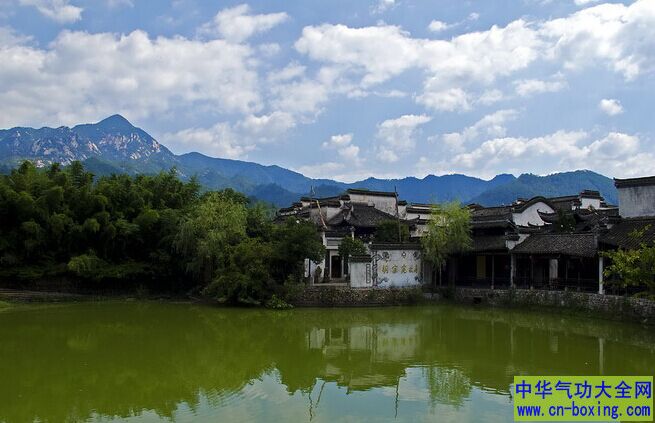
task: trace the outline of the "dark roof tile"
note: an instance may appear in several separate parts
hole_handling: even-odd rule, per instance
[[[592,257],[596,255],[597,251],[596,235],[592,233],[572,233],[568,234],[560,233],[543,234],[537,233],[526,237],[528,238],[516,246],[512,251],[513,253],[526,254],[564,254],[573,256],[588,257]]]
[[[643,243],[652,246],[655,242],[655,217],[640,217],[638,218],[627,218],[623,219],[618,223],[611,227],[600,239],[600,243],[613,247],[628,249],[633,249],[638,248]],[[637,231],[643,231],[642,237],[636,237],[631,235]]]

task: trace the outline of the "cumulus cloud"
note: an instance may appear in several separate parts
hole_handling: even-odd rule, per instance
[[[634,168],[625,167],[625,163],[640,160],[653,160],[653,154],[646,152],[640,152],[640,141],[637,136],[615,132],[610,133],[599,139],[594,139],[585,131],[558,131],[552,134],[534,138],[514,137],[495,138],[484,142],[472,151],[459,154],[448,162],[442,161],[438,167],[443,171],[473,172],[481,176],[492,176],[502,171],[516,174],[529,172],[541,174],[578,169],[589,169],[606,174],[621,176],[628,176],[645,171],[644,164]],[[649,171],[655,170],[655,165],[648,163]]]
[[[428,26],[428,30],[436,33],[444,31],[449,29],[453,26],[442,21],[436,20],[432,20]]]
[[[159,140],[166,145],[174,152],[199,151],[215,157],[232,158],[242,158],[246,157],[247,153],[255,149],[255,145],[252,143],[244,144],[235,132],[230,124],[226,122],[221,122],[209,128],[189,128],[177,132],[164,134]]]
[[[563,59],[565,68],[577,69],[597,63],[605,64],[611,69],[620,74],[627,80],[631,80],[643,73],[652,72],[655,66],[655,50],[651,41],[655,36],[655,0],[638,0],[628,6],[621,4],[607,3],[581,10],[567,17],[544,22],[539,31],[541,35],[548,44],[546,53],[547,57]]]
[[[296,126],[295,118],[289,113],[279,111],[275,111],[271,113],[258,116],[254,115],[248,115],[237,124],[238,129],[240,129],[243,136],[260,141],[265,141],[272,140],[285,133]]]
[[[305,27],[295,46],[298,52],[327,66],[336,66],[364,90],[392,79],[411,69],[419,69],[424,73],[423,90],[413,97],[419,104],[436,111],[468,111],[476,104],[485,104],[489,97],[483,98],[497,80],[526,69],[538,61],[561,63],[566,71],[602,64],[629,79],[655,70],[655,50],[649,40],[655,39],[655,0],[639,0],[627,6],[622,4],[603,4],[578,11],[566,17],[540,22],[529,22],[523,19],[516,20],[503,27],[493,26],[485,31],[466,33],[447,40],[435,40],[416,38],[398,26],[382,24],[375,26],[355,28],[340,24],[327,24]],[[516,82],[517,93],[522,96],[562,90],[567,83],[559,77],[549,80],[526,79]],[[434,22],[434,29],[444,29],[444,22]]]
[[[327,141],[323,143],[323,148],[338,148],[343,147],[348,145],[352,142],[353,136],[353,133],[334,135]]]
[[[609,116],[614,116],[623,113],[623,108],[621,104],[618,100],[614,99],[602,99],[599,104],[599,109]]]
[[[424,93],[416,97],[417,102],[432,110],[441,111],[446,111],[450,112],[455,111],[466,111],[471,109],[471,102],[469,94],[460,88],[452,88],[440,90],[431,88],[432,81],[430,79],[425,85],[425,89]]]
[[[289,16],[283,12],[267,14],[250,15],[251,9],[247,4],[243,4],[220,11],[214,18],[213,22],[203,25],[199,32],[204,35],[217,35],[234,42],[242,42],[254,35],[260,33],[265,32],[282,23],[288,20]]]
[[[501,29],[495,26],[484,32],[460,35],[449,41],[416,39],[399,27],[386,25],[361,28],[351,28],[344,25],[325,25],[305,27],[301,37],[295,44],[297,50],[315,60],[340,66],[362,76],[360,83],[363,88],[382,83],[412,68],[423,69],[427,74],[423,92],[415,97],[416,101],[432,109],[442,111],[465,110],[470,108],[471,99],[465,88],[473,83],[488,85],[499,77],[524,68],[536,59],[540,43],[535,32],[524,21],[518,20]]]
[[[455,28],[469,21],[475,21],[479,19],[479,14],[474,12],[469,14],[469,16],[465,19],[451,24],[438,20],[432,20],[428,26],[428,30],[432,32],[437,33]]]
[[[443,134],[442,139],[448,146],[456,150],[461,150],[465,144],[477,139],[482,136],[495,137],[501,137],[506,135],[506,122],[516,119],[518,112],[513,109],[504,109],[485,116],[472,125],[464,129],[460,132],[455,132]]]
[[[203,153],[217,157],[234,158],[247,158],[247,154],[259,148],[262,143],[270,142],[295,127],[295,120],[290,114],[280,111],[276,111],[266,115],[248,115],[235,123],[229,122],[220,122],[210,127],[197,127],[184,129],[176,132],[165,133],[161,138],[162,142],[175,152],[199,151]]]
[[[360,150],[359,146],[352,144],[353,136],[352,132],[347,134],[340,134],[331,136],[329,140],[323,143],[322,146],[325,149],[329,149],[336,150],[340,157],[346,161],[356,163],[360,160],[359,156]]]
[[[44,16],[57,22],[62,24],[75,22],[80,20],[83,8],[70,4],[70,0],[19,0],[19,3],[24,6],[30,6],[34,7]]]
[[[524,80],[515,81],[515,90],[518,95],[522,97],[527,97],[536,94],[559,91],[567,87],[566,81],[559,79],[548,81],[536,79],[522,79]]]
[[[398,118],[386,120],[378,125],[377,137],[380,142],[377,155],[378,159],[387,163],[392,163],[398,161],[400,157],[406,154],[415,147],[415,138],[418,128],[432,119],[431,117],[424,115],[404,115]]]
[[[253,51],[246,45],[238,45],[222,40],[199,41],[180,37],[151,39],[144,31],[135,31],[127,35],[63,31],[47,48],[40,48],[24,43],[5,45],[0,50],[0,78],[6,88],[0,91],[0,101],[13,107],[4,109],[0,119],[0,125],[21,124],[70,124],[94,120],[118,112],[137,118],[168,112],[175,107],[192,105],[218,112],[254,114],[263,108],[256,63],[252,61]]]

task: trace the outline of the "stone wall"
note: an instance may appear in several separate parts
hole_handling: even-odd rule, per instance
[[[655,324],[655,301],[637,298],[565,291],[527,290],[523,289],[503,290],[497,290],[473,288],[456,288],[455,290],[444,294],[461,303],[476,304],[484,304],[503,307],[535,307],[555,309],[564,309],[596,317],[639,322],[650,324]]]
[[[317,287],[308,286],[290,302],[295,306],[318,306],[322,307],[351,306],[367,306],[400,305],[415,304],[424,301],[423,293],[420,288],[362,288],[356,289],[345,287]]]

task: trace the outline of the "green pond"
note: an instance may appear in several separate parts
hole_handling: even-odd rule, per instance
[[[343,421],[512,421],[512,402],[509,391],[514,375],[652,375],[655,367],[655,328],[534,312],[453,306],[341,309],[301,309],[286,311],[217,308],[185,304],[107,302],[44,306],[17,306],[0,311],[0,422],[154,421],[199,422],[256,421],[328,422]]]

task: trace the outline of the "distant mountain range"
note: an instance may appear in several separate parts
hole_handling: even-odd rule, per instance
[[[617,192],[610,178],[587,170],[559,173],[546,176],[501,174],[489,180],[457,174],[439,176],[429,175],[424,178],[381,179],[371,178],[352,183],[345,183],[328,179],[313,179],[296,172],[277,166],[266,166],[250,162],[209,157],[199,153],[174,154],[142,129],[135,127],[121,115],[114,115],[95,124],[84,124],[73,127],[45,128],[38,129],[19,127],[0,131],[0,169],[6,171],[23,160],[32,160],[40,167],[56,162],[66,165],[76,160],[83,162],[88,169],[98,175],[117,173],[152,173],[176,167],[184,179],[196,175],[200,183],[208,189],[233,188],[255,198],[281,206],[287,205],[310,192],[312,186],[317,196],[335,195],[349,188],[361,188],[386,191],[397,189],[400,197],[411,202],[438,202],[458,199],[465,203],[473,202],[488,206],[492,205],[509,204],[519,197],[572,195],[586,189],[599,190],[609,203],[617,204]]]

